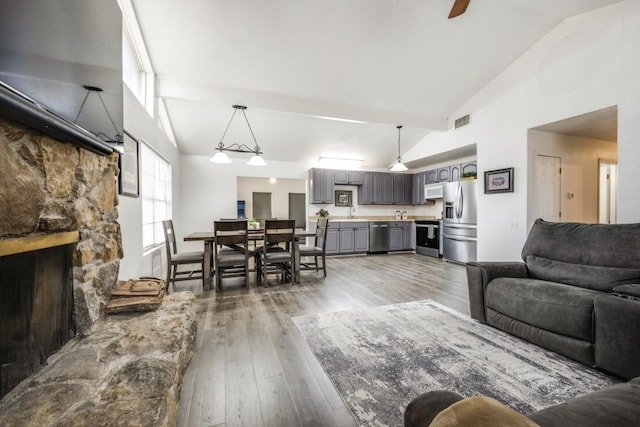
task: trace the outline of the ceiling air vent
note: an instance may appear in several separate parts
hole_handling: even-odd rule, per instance
[[[466,115],[461,117],[455,120],[455,127],[456,129],[469,124],[470,122],[470,115],[468,114]]]

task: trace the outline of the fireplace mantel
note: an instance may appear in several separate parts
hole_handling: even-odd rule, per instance
[[[75,243],[79,242],[79,231],[71,231],[67,232],[63,232],[40,235],[4,239],[0,239],[0,256],[4,256],[17,254],[53,247]]]

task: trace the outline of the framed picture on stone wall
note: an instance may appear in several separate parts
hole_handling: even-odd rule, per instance
[[[124,152],[120,156],[119,169],[120,167],[119,184],[119,194],[132,197],[139,197],[139,145],[138,141],[125,131],[124,134]]]

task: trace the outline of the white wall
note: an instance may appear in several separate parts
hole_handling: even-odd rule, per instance
[[[181,220],[179,229],[175,232],[180,241],[184,235],[197,231],[213,230],[213,221],[220,218],[236,217],[238,191],[237,184],[237,176],[266,178],[273,177],[288,179],[307,179],[307,165],[285,162],[268,161],[268,165],[263,167],[249,166],[245,164],[247,159],[236,159],[230,164],[216,164],[209,162],[209,157],[197,156],[180,156],[180,187],[179,192],[181,197],[180,216]],[[197,250],[202,248],[202,244],[198,242],[184,242],[186,250]]]
[[[528,194],[527,129],[618,104],[619,118],[619,165],[620,177],[619,220],[623,222],[640,221],[640,199],[637,185],[632,182],[632,171],[640,160],[640,78],[640,55],[638,45],[640,38],[640,1],[629,0],[565,20],[450,116],[457,117],[471,113],[471,124],[460,129],[430,134],[411,151],[412,158],[433,154],[434,147],[445,151],[477,142],[478,166],[479,177],[484,171],[509,167],[515,167],[515,192],[487,195],[480,192],[478,199],[478,260],[518,260],[527,232]]]
[[[303,179],[289,179],[277,178],[276,183],[271,183],[268,178],[259,178],[237,177],[237,200],[245,200],[246,213],[246,218],[254,218],[253,209],[253,192],[263,192],[272,194],[271,200],[272,204],[272,217],[285,219],[289,217],[289,193],[306,193],[306,181]]]
[[[155,120],[150,116],[130,90],[124,84],[124,129],[141,143],[143,140],[171,164],[172,170],[173,218],[176,223],[180,224],[179,211],[180,213],[181,198],[179,190],[179,176],[180,166],[178,150],[169,140],[157,125]],[[124,280],[157,273],[152,270],[152,253],[143,254],[142,237],[142,214],[141,199],[124,196],[120,195],[118,208],[124,256],[120,263],[119,279]],[[164,246],[161,251],[163,261],[161,273],[165,275],[166,263]]]
[[[530,130],[528,141],[528,182],[532,184],[535,179],[535,155],[544,155],[560,157],[562,170],[561,179],[561,203],[562,221],[573,222],[598,222],[599,164],[599,159],[617,161],[617,143],[593,139],[576,137],[541,131]],[[532,186],[528,186],[528,229],[536,218],[535,190]],[[575,196],[570,199],[566,196],[569,191]]]

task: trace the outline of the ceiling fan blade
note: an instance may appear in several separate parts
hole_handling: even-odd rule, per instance
[[[452,8],[448,17],[450,19],[454,18],[464,13],[466,10],[470,2],[470,0],[455,0]]]

